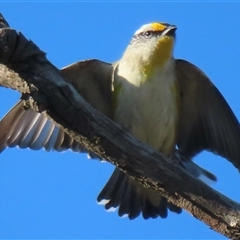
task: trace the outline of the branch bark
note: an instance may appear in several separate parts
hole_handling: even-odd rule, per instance
[[[158,192],[176,205],[183,208],[189,212],[195,217],[204,222],[214,230],[224,235],[229,238],[236,239],[240,239],[240,205],[209,187],[186,172],[175,161],[152,149],[148,146],[135,139],[132,135],[125,132],[117,125],[90,106],[62,76],[59,70],[46,59],[45,54],[32,42],[28,40],[20,33],[15,30],[9,28],[7,23],[1,15],[0,17],[0,86],[7,87],[21,92],[27,106],[46,115],[53,120],[72,137],[83,145],[89,150],[93,152],[115,165],[120,169],[138,181],[146,187]]]

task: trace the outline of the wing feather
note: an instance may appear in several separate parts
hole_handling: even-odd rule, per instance
[[[190,158],[203,150],[208,150],[225,158],[234,164],[240,170],[240,129],[239,122],[226,101],[219,91],[202,71],[192,64],[184,60],[176,60],[176,68],[178,81],[181,93],[181,112],[179,129],[178,148],[183,155]]]
[[[19,101],[0,122],[0,153],[7,147],[13,147],[18,146],[21,148],[30,148],[36,150],[40,149],[44,147],[47,151],[53,150],[60,151],[71,149],[74,151],[87,152],[85,148],[78,143],[57,126],[43,114],[38,113],[30,109],[24,109],[22,101]],[[111,118],[111,93],[112,65],[98,60],[89,60],[76,63],[64,68],[61,72],[64,78],[71,83],[82,96],[95,108],[107,116]],[[90,152],[90,156],[93,156]]]

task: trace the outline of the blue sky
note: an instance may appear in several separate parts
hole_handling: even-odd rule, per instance
[[[207,74],[222,93],[240,120],[239,92],[240,86],[240,48],[239,44],[240,34],[240,3],[231,2],[226,3],[156,2],[131,2],[119,3],[100,2],[16,3],[3,2],[1,6],[1,12],[7,20],[12,28],[19,30],[28,38],[35,42],[46,53],[49,60],[59,68],[80,60],[95,58],[110,62],[118,60],[129,42],[132,35],[141,25],[154,21],[163,21],[178,25],[175,58],[182,58],[192,62],[198,66]],[[109,213],[96,203],[96,197],[110,176],[114,167],[109,164],[87,159],[87,155],[74,153],[70,151],[62,153],[13,149],[8,149],[0,155],[0,238],[115,238],[119,239],[128,238],[183,239],[226,239],[195,218],[185,211],[180,215],[170,213],[167,219],[144,220],[140,217],[132,221],[118,217],[117,212]],[[213,187],[236,201],[240,201],[240,194],[239,190],[240,178],[238,171],[226,160],[209,153],[202,153],[195,158],[196,162],[218,176],[218,182]],[[0,114],[1,118],[19,99],[19,93],[6,89],[0,88]]]

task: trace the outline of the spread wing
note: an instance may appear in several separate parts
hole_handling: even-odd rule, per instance
[[[69,149],[79,152],[86,152],[85,148],[71,138],[63,131],[55,125],[53,121],[50,120],[45,116],[30,109],[24,110],[22,101],[21,101],[13,107],[9,112],[0,122],[0,152],[4,150],[7,147],[13,147],[18,146],[21,148],[30,148],[36,150],[40,149],[44,147],[47,151],[53,150],[62,151]],[[111,117],[111,87],[112,65],[107,63],[96,60],[89,60],[87,61],[79,62],[66,67],[61,71],[63,75],[91,105],[104,114],[109,117]]]
[[[183,60],[177,60],[176,63],[177,76],[181,93],[181,100],[182,104],[179,131],[178,147],[182,154],[190,158],[199,152],[205,149],[217,154],[227,159],[235,165],[240,170],[240,130],[239,123],[233,112],[219,91],[202,71],[192,64]]]

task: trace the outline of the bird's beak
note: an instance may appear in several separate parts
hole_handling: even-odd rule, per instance
[[[177,29],[177,26],[173,25],[168,26],[165,30],[164,29],[163,35],[170,36],[171,36],[175,37],[175,33]]]

